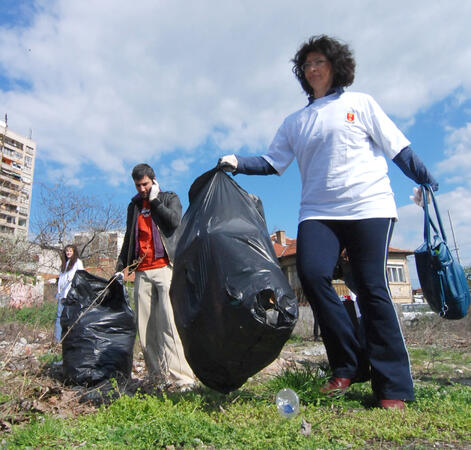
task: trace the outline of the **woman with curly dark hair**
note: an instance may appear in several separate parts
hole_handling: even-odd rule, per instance
[[[326,36],[311,37],[298,51],[292,61],[294,65],[292,70],[309,98],[309,102],[312,103],[316,97],[313,88],[307,79],[305,74],[313,72],[305,69],[311,69],[312,63],[307,60],[308,55],[314,52],[322,55],[330,63],[332,72],[332,82],[330,88],[335,89],[349,86],[354,82],[355,62],[353,56],[348,46]],[[317,64],[323,64],[322,62]]]
[[[54,338],[57,343],[60,343],[62,331],[60,320],[63,308],[64,307],[63,302],[69,291],[76,271],[84,269],[82,261],[78,257],[78,251],[76,245],[70,244],[64,248],[61,254],[61,268],[58,280],[56,297],[57,301],[57,308],[54,332]]]
[[[387,172],[386,158],[392,159],[409,178],[420,184],[430,184],[435,191],[439,186],[410,147],[410,143],[369,94],[344,91],[354,81],[355,61],[348,45],[325,35],[312,37],[300,47],[293,60],[293,71],[308,97],[309,105],[285,118],[266,154],[253,157],[227,155],[219,159],[220,168],[235,173],[281,175],[296,157],[302,180],[302,192],[297,241],[297,270],[304,291],[319,320],[322,336],[333,375],[321,391],[329,396],[343,393],[354,382],[371,378],[372,388],[382,408],[404,408],[404,402],[415,399],[408,355],[389,289],[386,272],[388,248],[397,212]],[[365,333],[364,339],[360,339],[346,310],[331,284],[334,269],[342,249],[347,250]]]

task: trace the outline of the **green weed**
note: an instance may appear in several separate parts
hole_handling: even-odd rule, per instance
[[[307,341],[310,340],[305,337],[301,336],[297,334],[291,334],[290,338],[288,339],[287,344],[303,344]]]
[[[9,307],[0,308],[0,323],[15,322],[25,323],[25,324],[44,327],[50,327],[53,325],[56,315],[56,311],[57,307],[56,303],[50,302],[45,302],[40,305],[29,307],[25,307],[21,309],[17,309]]]
[[[238,390],[224,395],[203,386],[193,392],[152,395],[137,394],[132,397],[122,395],[107,406],[102,406],[94,413],[72,419],[65,419],[34,412],[31,423],[14,425],[11,435],[3,435],[5,448],[117,448],[205,448],[257,449],[324,448],[414,448],[451,447],[466,448],[471,446],[471,386],[439,382],[432,378],[416,382],[416,401],[409,403],[405,410],[382,410],[376,407],[370,383],[353,384],[344,396],[332,398],[319,394],[319,388],[327,379],[329,374],[325,366],[315,370],[289,368],[278,376],[260,381],[255,378]],[[297,417],[287,420],[279,415],[275,403],[275,395],[281,388],[290,388],[296,391],[300,399],[300,412]],[[464,353],[456,352],[449,358],[454,361],[465,359]],[[424,350],[416,349],[415,356],[423,363]],[[311,426],[310,432],[300,433],[303,423]],[[440,358],[447,356],[445,352],[439,354]],[[5,402],[9,400],[8,396],[3,396]]]
[[[182,394],[151,396],[147,395],[123,396],[107,407],[103,407],[96,413],[73,420],[53,419],[49,417],[34,421],[27,427],[16,427],[12,435],[6,440],[8,447],[46,447],[147,448],[164,448],[172,445],[176,448],[191,448],[209,446],[216,448],[364,448],[410,446],[415,448],[435,446],[442,444],[466,446],[471,443],[471,388],[459,386],[441,387],[426,385],[417,387],[417,400],[409,405],[405,411],[383,410],[359,404],[353,407],[347,393],[344,398],[331,399],[331,404],[319,405],[303,401],[300,414],[295,419],[287,420],[278,415],[272,398],[268,395],[255,394],[251,385],[227,396],[214,393],[208,389]],[[289,376],[286,372],[279,380],[294,381],[302,386],[306,378],[305,373]],[[299,432],[303,420],[311,425],[311,433],[305,436]],[[271,382],[262,386],[266,394],[275,393]],[[355,392],[365,394],[369,391],[360,385]]]
[[[62,360],[62,355],[58,353],[52,353],[48,352],[38,356],[38,361],[44,365],[48,365],[54,363],[52,362],[57,362]]]

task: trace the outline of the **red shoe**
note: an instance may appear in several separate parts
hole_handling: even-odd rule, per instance
[[[335,396],[343,394],[351,384],[351,379],[349,378],[332,377],[324,386],[320,388],[320,392],[329,396]]]
[[[402,410],[406,407],[404,401],[400,400],[393,400],[383,399],[378,403],[380,403],[380,407],[384,409],[398,409]]]

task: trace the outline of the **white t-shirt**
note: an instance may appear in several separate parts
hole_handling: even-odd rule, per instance
[[[58,288],[57,293],[55,298],[59,300],[66,297],[71,287],[71,284],[76,271],[79,270],[83,270],[84,268],[82,261],[78,258],[71,270],[63,272],[60,272],[59,277],[58,284]],[[69,263],[69,259],[66,264],[66,270]]]
[[[288,116],[281,125],[267,153],[263,157],[281,175],[296,156],[302,180],[302,194],[299,221],[311,219],[329,219],[346,220],[370,218],[397,218],[397,213],[394,198],[387,173],[388,169],[385,157],[392,159],[410,143],[370,95],[360,93],[340,91],[314,101],[311,105]]]

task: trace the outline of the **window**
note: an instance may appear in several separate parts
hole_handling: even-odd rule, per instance
[[[0,219],[7,223],[12,224],[16,224],[16,220],[15,218],[5,214],[0,214]]]
[[[16,152],[8,148],[4,147],[3,151],[3,155],[10,157],[13,157]]]
[[[22,150],[23,148],[23,144],[13,139],[8,137],[9,136],[5,136],[4,139],[4,143],[8,144]]]
[[[404,283],[405,281],[404,270],[403,266],[388,266],[387,269],[388,278],[389,282],[400,282]]]
[[[14,150],[4,147],[3,152],[3,156],[5,156],[9,158],[14,158],[20,160],[22,159],[22,155]]]

